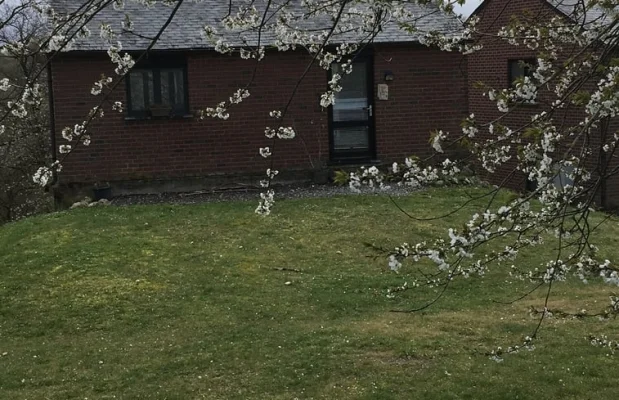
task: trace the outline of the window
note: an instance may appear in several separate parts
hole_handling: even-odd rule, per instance
[[[531,77],[536,63],[536,59],[517,59],[513,60],[508,60],[508,78],[510,87],[514,87],[514,81],[520,78],[527,77]]]
[[[574,166],[570,165],[555,165],[556,176],[553,181],[554,185],[560,190],[564,190],[566,186],[574,186],[574,181],[572,178],[574,171]]]
[[[574,186],[574,181],[572,178],[574,170],[574,166],[570,165],[564,165],[556,164],[552,167],[555,174],[552,180],[552,184],[558,189],[563,190],[568,186]],[[525,184],[525,191],[532,192],[538,189],[538,182],[534,180],[529,180],[527,177]]]
[[[174,59],[160,59],[150,58],[147,62],[139,64],[130,71],[127,77],[127,108],[129,117],[141,118],[182,116],[188,113],[186,68],[184,60]]]
[[[525,191],[528,192],[534,192],[536,189],[537,191],[537,181],[526,178],[525,185]]]

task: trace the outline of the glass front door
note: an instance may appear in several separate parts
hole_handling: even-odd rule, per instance
[[[375,158],[373,128],[373,107],[371,59],[366,58],[354,62],[351,74],[343,74],[339,64],[334,64],[331,69],[331,75],[336,72],[342,76],[341,82],[342,90],[336,94],[335,102],[331,108],[330,138],[331,142],[331,161],[351,162],[369,160]]]

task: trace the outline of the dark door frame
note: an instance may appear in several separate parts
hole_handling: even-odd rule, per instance
[[[353,63],[365,62],[366,68],[366,84],[368,107],[371,111],[368,110],[368,117],[367,121],[333,121],[333,106],[329,106],[328,115],[329,143],[329,159],[331,164],[350,164],[368,162],[376,159],[375,111],[374,98],[374,81],[373,54],[369,52],[354,57]],[[334,130],[339,128],[352,127],[358,126],[367,126],[368,130],[368,149],[364,151],[336,151],[334,147]],[[331,68],[328,71],[328,80],[331,80],[332,76]]]

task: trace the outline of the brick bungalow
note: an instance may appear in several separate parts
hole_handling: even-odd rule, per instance
[[[258,65],[250,96],[241,104],[230,108],[230,120],[195,119],[196,111],[216,105],[248,82],[254,71],[255,61],[217,53],[200,35],[201,26],[224,16],[228,10],[228,1],[208,0],[199,2],[185,2],[144,63],[136,65],[125,82],[112,93],[110,101],[121,100],[128,107],[121,115],[106,108],[106,116],[91,127],[92,141],[90,146],[77,148],[63,163],[63,169],[56,179],[60,193],[91,186],[97,182],[110,182],[115,193],[144,192],[155,190],[191,190],[212,184],[247,182],[246,178],[262,176],[267,166],[257,150],[271,143],[264,136],[264,127],[274,124],[268,112],[284,106],[311,58],[306,51],[269,52]],[[330,73],[317,66],[311,68],[296,91],[285,125],[293,125],[298,135],[295,140],[277,143],[273,161],[277,170],[291,174],[326,166],[368,163],[387,163],[414,154],[429,154],[429,132],[435,129],[458,130],[460,121],[468,113],[466,63],[462,56],[419,45],[418,35],[402,32],[395,26],[385,26],[374,42],[355,62],[352,75],[346,77],[335,108],[321,109],[319,98],[326,88]],[[91,22],[92,38],[75,42],[71,51],[56,54],[51,63],[51,87],[56,144],[62,144],[61,129],[80,122],[100,98],[90,95],[92,85],[103,73],[113,77],[113,66],[105,52],[107,46],[97,35],[100,21],[110,22],[118,33],[125,13],[131,14],[135,26],[133,34],[122,34],[123,51],[139,51],[147,48],[149,36],[164,23],[172,8],[158,4],[148,9],[128,1],[124,11],[114,11],[110,5]],[[455,31],[462,27],[457,20],[434,10],[418,22],[424,30]],[[56,10],[66,6],[67,0],[54,0]],[[161,105],[166,107],[167,116],[159,116]],[[417,15],[426,11],[415,9]]]
[[[547,21],[558,16],[574,23],[578,23],[586,28],[588,23],[605,17],[601,9],[591,9],[582,17],[574,18],[575,7],[582,7],[579,0],[484,0],[473,14],[480,18],[478,26],[479,30],[489,35],[480,36],[477,40],[483,45],[483,49],[468,56],[468,102],[470,112],[475,114],[477,121],[481,123],[489,123],[503,114],[498,111],[496,104],[482,95],[483,90],[476,83],[482,82],[496,89],[508,88],[516,78],[532,72],[528,66],[535,64],[536,52],[523,46],[514,46],[494,37],[500,28],[509,24],[511,18],[515,16],[523,20],[532,19]],[[502,120],[505,125],[512,127],[521,127],[530,121],[532,115],[547,109],[548,103],[555,99],[547,92],[541,91],[539,95],[540,100],[534,105],[522,105],[510,111]],[[514,167],[514,163],[509,163],[490,178],[497,184],[501,183],[521,192],[535,183],[527,182],[523,174],[513,175],[506,179]],[[604,182],[598,194],[599,204],[608,207],[615,207],[619,205],[619,178],[613,176]],[[578,123],[584,115],[581,108],[568,107],[555,114],[555,120],[564,121],[572,125]],[[599,157],[603,154],[592,154],[587,161],[590,169],[595,170]],[[619,121],[615,118],[608,124],[609,132],[616,132],[619,127]],[[592,139],[600,141],[601,132]],[[591,80],[591,86],[598,80]],[[610,165],[617,166],[616,161]]]

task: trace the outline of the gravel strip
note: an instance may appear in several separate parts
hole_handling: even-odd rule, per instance
[[[122,206],[142,204],[195,204],[213,202],[258,200],[260,191],[256,189],[244,189],[215,190],[185,193],[170,193],[120,196],[112,200],[113,205]],[[394,185],[387,189],[379,189],[363,188],[361,193],[352,192],[348,186],[324,185],[309,185],[300,186],[283,186],[274,188],[276,199],[328,198],[333,196],[375,195],[384,195],[401,196],[410,194],[418,190],[408,187]]]

